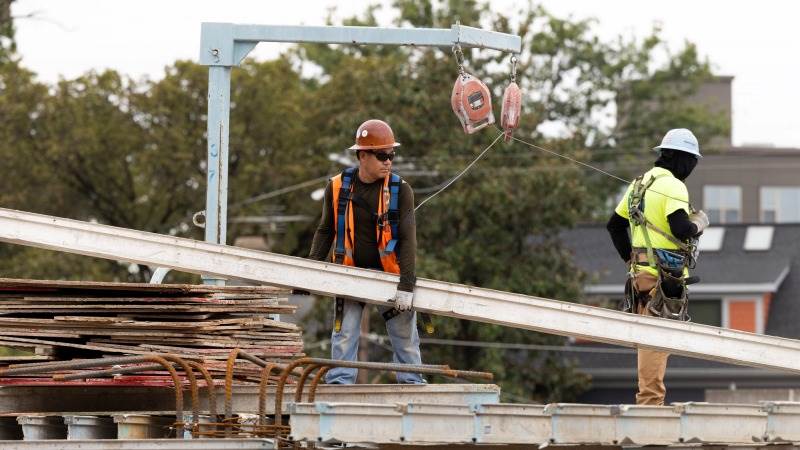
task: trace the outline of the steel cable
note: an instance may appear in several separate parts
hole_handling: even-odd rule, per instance
[[[431,199],[448,188],[451,185],[460,178],[486,154],[499,140],[503,135],[501,132],[482,152],[459,173],[448,182],[440,189],[424,199],[420,204],[415,207],[413,211],[417,210]]]
[[[512,136],[513,140],[533,148],[547,153],[551,155],[559,157],[593,170],[597,172],[624,183],[627,185],[632,183],[633,181],[622,178],[604,170],[582,161],[575,159],[563,154],[542,147],[518,138]],[[670,199],[689,204],[688,200],[677,198],[650,188],[647,191],[661,195]]]

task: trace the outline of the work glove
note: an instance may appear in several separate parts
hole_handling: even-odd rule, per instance
[[[394,308],[401,312],[410,311],[412,308],[414,293],[397,289],[394,298],[391,300],[394,304]]]
[[[704,231],[709,225],[709,219],[704,211],[700,210],[691,214],[688,219],[697,226],[697,233],[698,235]]]

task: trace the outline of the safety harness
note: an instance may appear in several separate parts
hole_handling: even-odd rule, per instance
[[[338,264],[353,264],[353,257],[352,250],[354,246],[351,240],[349,247],[346,243],[351,237],[347,229],[347,219],[351,202],[364,201],[360,198],[354,198],[353,190],[356,168],[348,168],[342,172],[337,202],[336,235],[336,241],[334,249],[334,262]],[[400,216],[399,211],[399,196],[402,180],[399,175],[391,173],[387,184],[384,188],[383,197],[384,204],[388,204],[388,208],[381,214],[374,213],[379,234],[388,226],[391,237],[383,248],[379,249],[380,258],[385,270],[387,267],[386,260],[390,258],[396,259],[395,251],[398,243]],[[341,331],[344,306],[344,298],[336,297],[335,302],[334,327],[335,332]],[[419,315],[427,333],[432,335],[434,328],[431,319],[427,314],[420,313]],[[390,320],[401,313],[395,307],[386,311],[382,315],[385,321]],[[360,206],[369,209],[365,204]]]
[[[647,260],[646,265],[657,270],[656,286],[648,293],[650,300],[646,306],[653,314],[660,317],[684,321],[690,320],[688,313],[688,294],[684,272],[686,268],[694,268],[697,255],[695,239],[684,243],[648,220],[645,215],[645,194],[655,181],[668,175],[663,174],[650,177],[646,182],[643,175],[635,178],[628,200],[629,220],[633,237],[639,227],[646,245],[645,249]],[[637,300],[633,282],[638,272],[638,266],[644,263],[638,259],[642,249],[633,248],[631,258],[623,310],[633,312]],[[657,233],[677,246],[677,250],[653,248],[649,234],[650,230]],[[665,279],[680,287],[682,294],[678,297],[669,297],[664,292],[663,283]]]

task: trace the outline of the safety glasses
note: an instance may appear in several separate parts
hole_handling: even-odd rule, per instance
[[[392,161],[394,158],[396,154],[395,152],[371,152],[375,157],[378,161],[383,162],[388,161],[386,160]]]

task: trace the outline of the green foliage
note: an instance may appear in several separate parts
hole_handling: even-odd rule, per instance
[[[0,139],[7,144],[1,148],[0,206],[200,239],[203,232],[191,225],[192,214],[205,208],[206,120],[207,69],[189,61],[176,61],[159,80],[134,80],[116,72],[90,73],[49,86],[36,82],[34,75],[14,62],[0,63]],[[233,72],[229,172],[229,216],[265,216],[272,212],[319,217],[320,204],[309,200],[308,193],[322,184],[257,201],[253,197],[342,170],[327,158],[351,145],[355,128],[368,117],[389,121],[402,145],[396,167],[417,191],[417,203],[461,170],[499,135],[494,127],[466,137],[450,109],[450,94],[457,72],[449,49],[300,45],[274,61],[247,61]],[[612,171],[629,177],[632,168],[669,127],[692,127],[703,140],[723,129],[717,119],[683,101],[710,72],[691,44],[671,55],[655,31],[644,40],[601,41],[594,33],[592,21],[562,20],[531,4],[509,14],[496,13],[477,1],[396,0],[393,6],[399,26],[448,27],[454,22],[519,34],[524,40],[517,77],[525,95],[519,138],[574,158],[612,166]],[[418,276],[571,301],[581,298],[582,276],[559,240],[559,231],[596,216],[619,183],[522,144],[500,142],[464,177],[418,211]],[[425,362],[493,371],[509,400],[570,401],[587,387],[587,380],[559,353],[462,346],[423,345]],[[0,276],[143,281],[149,277],[149,269],[0,244]],[[525,331],[437,317],[437,338],[482,342],[559,345],[564,339]],[[275,252],[306,256],[316,222],[294,222],[281,229],[231,222],[227,241],[255,233],[267,237]],[[508,54],[465,49],[466,69],[488,82],[497,107],[508,78]],[[325,300],[309,319],[317,333],[307,333],[307,343],[326,339],[330,324],[331,303]],[[343,22],[349,25],[379,25],[373,7],[360,16]],[[391,358],[385,346],[370,346],[371,360]],[[381,318],[374,317],[373,330],[382,329]],[[609,116],[617,109],[622,112],[620,122]],[[189,275],[170,279],[197,280]]]
[[[11,12],[11,5],[14,0],[0,0],[0,64],[3,64],[9,61],[16,51],[16,43],[14,39],[15,32]]]

